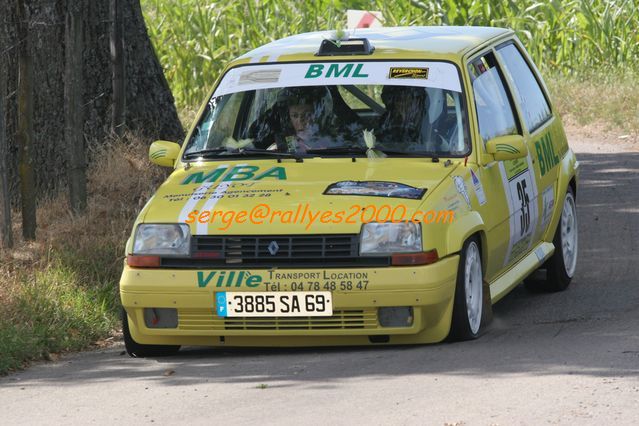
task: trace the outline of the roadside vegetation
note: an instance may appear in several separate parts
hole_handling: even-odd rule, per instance
[[[639,11],[636,0],[555,0],[543,2],[535,0],[451,0],[436,2],[415,0],[383,1],[356,1],[318,0],[310,2],[295,2],[288,0],[233,0],[224,2],[196,0],[142,0],[149,31],[175,97],[184,123],[188,123],[214,83],[226,61],[270,41],[301,32],[345,28],[345,9],[365,9],[382,11],[386,26],[421,25],[478,25],[507,27],[515,30],[539,66],[562,113],[570,116],[571,121],[577,124],[601,124],[605,126],[620,126],[622,131],[639,131],[639,91],[634,83],[639,76]]]
[[[124,246],[137,213],[162,180],[165,171],[148,165],[146,146],[133,136],[120,141],[107,143],[97,152],[91,153],[94,160],[89,171],[89,200],[87,213],[81,216],[73,216],[69,211],[67,198],[60,196],[46,201],[38,207],[38,239],[36,243],[17,243],[14,249],[0,253],[0,374],[23,366],[26,361],[34,359],[52,359],[60,352],[81,349],[109,336],[118,326],[119,297],[117,287],[124,257]],[[17,224],[13,235],[20,234]]]
[[[551,75],[551,78],[546,77],[546,81],[553,96],[553,100],[567,123],[573,127],[592,127],[597,131],[610,132],[612,136],[631,135],[637,140],[639,136],[639,73],[632,70],[618,69],[608,72],[601,70],[585,71],[569,75]]]
[[[405,25],[485,25],[514,28],[540,67],[560,110],[569,122],[579,125],[596,124],[626,132],[639,132],[639,89],[636,84],[639,59],[639,13],[635,1],[576,0],[540,2],[529,0],[449,0],[438,2],[400,0],[396,2],[320,0],[310,2],[286,0],[229,0],[225,2],[205,0],[141,0],[149,33],[175,97],[184,126],[188,126],[196,110],[228,60],[262,44],[295,33],[345,27],[345,9],[366,9],[383,11],[386,26]],[[117,286],[124,256],[123,249],[136,214],[162,180],[165,172],[147,162],[147,145],[132,136],[120,141],[105,143],[99,152],[91,153],[88,212],[81,216],[70,215],[66,197],[56,196],[38,206],[38,243],[16,243],[16,248],[0,253],[0,374],[21,367],[29,360],[55,358],[55,353],[84,348],[110,335],[118,326],[117,316],[119,305]],[[14,235],[21,234],[16,222]]]

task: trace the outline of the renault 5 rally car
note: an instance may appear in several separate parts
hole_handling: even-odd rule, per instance
[[[120,284],[124,337],[128,353],[136,357],[176,352],[181,345],[243,346],[296,346],[430,343],[450,339],[464,340],[478,337],[490,318],[491,306],[535,271],[546,279],[532,283],[552,292],[566,289],[575,272],[578,245],[576,203],[579,164],[567,143],[562,124],[540,74],[514,33],[508,29],[472,27],[410,27],[361,30],[339,38],[334,32],[309,33],[278,40],[250,52],[231,62],[219,77],[183,144],[158,140],[150,146],[150,161],[174,170],[140,212],[126,247],[126,259]]]

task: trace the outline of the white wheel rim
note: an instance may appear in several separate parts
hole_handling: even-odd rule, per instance
[[[481,261],[478,247],[474,241],[469,244],[466,255],[465,270],[465,289],[467,313],[468,320],[471,332],[474,334],[478,332],[480,327],[482,314],[483,298],[483,281],[482,276]]]
[[[566,273],[569,278],[573,277],[576,266],[578,243],[578,233],[576,209],[575,202],[572,194],[567,193],[563,207],[561,219],[561,246],[565,270]]]

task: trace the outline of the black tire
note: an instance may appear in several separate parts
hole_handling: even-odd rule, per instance
[[[151,357],[159,357],[175,355],[179,351],[180,347],[179,345],[147,345],[138,343],[132,338],[129,327],[127,312],[122,308],[121,313],[123,335],[126,351],[129,356],[138,358]]]
[[[530,290],[534,292],[544,291],[545,292],[557,292],[565,290],[571,282],[576,264],[577,251],[578,247],[578,239],[576,238],[573,250],[575,258],[573,268],[567,268],[565,256],[563,248],[563,240],[562,227],[565,219],[564,212],[565,214],[566,203],[571,204],[574,208],[574,220],[571,231],[577,233],[578,229],[578,222],[576,212],[576,205],[573,189],[569,186],[562,207],[562,214],[553,238],[553,243],[555,247],[553,255],[546,261],[542,267],[546,270],[541,280],[529,279],[525,280],[525,286]],[[567,269],[573,269],[569,272]]]
[[[490,301],[488,297],[488,310],[486,307],[486,288],[483,281],[483,273],[481,255],[481,245],[478,236],[474,236],[466,240],[461,250],[456,282],[452,320],[450,332],[448,338],[449,341],[460,341],[476,339],[482,333],[482,327],[490,315]],[[470,300],[473,300],[473,296],[480,300],[479,307],[479,323],[477,323],[477,315],[473,315],[474,321],[470,319],[470,314],[468,308],[466,286],[466,266],[468,255],[474,255],[478,256],[480,283],[471,280],[475,285],[479,284],[478,291],[475,287],[475,294],[470,296]]]

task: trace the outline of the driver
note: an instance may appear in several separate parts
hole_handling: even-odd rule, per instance
[[[304,152],[310,149],[325,148],[330,142],[328,135],[331,124],[333,100],[329,90],[325,87],[295,87],[283,89],[277,99],[286,105],[285,123],[282,127],[288,151]]]
[[[389,147],[401,145],[401,150],[405,150],[409,144],[421,144],[422,140],[422,128],[424,123],[429,105],[429,99],[424,88],[419,87],[397,86],[386,86],[382,89],[381,98],[386,108],[386,112],[380,118],[380,122],[377,134],[377,138],[384,146]]]

